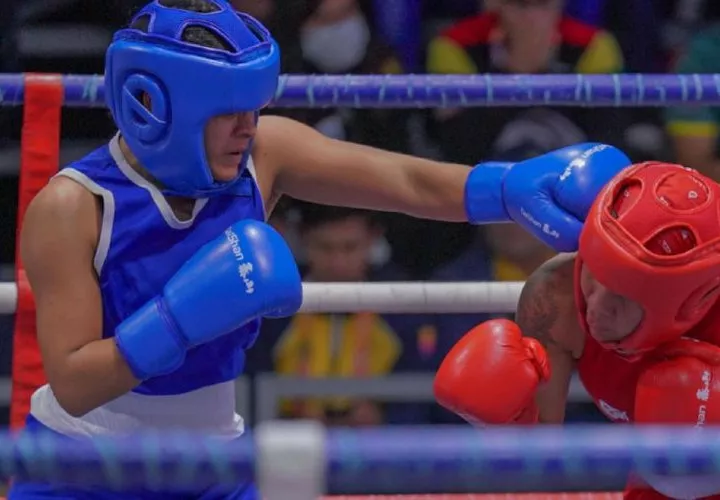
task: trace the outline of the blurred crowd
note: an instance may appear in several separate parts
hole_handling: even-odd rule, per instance
[[[444,74],[509,73],[720,73],[720,2],[708,0],[333,0],[231,0],[236,8],[253,14],[268,25],[283,49],[284,73],[374,74],[427,73]],[[719,136],[720,110],[690,106],[666,109],[531,107],[418,110],[300,109],[268,109],[265,113],[291,116],[334,138],[471,165],[487,160],[518,161],[577,142],[600,141],[619,146],[637,162],[650,159],[679,162],[720,180]],[[308,282],[348,282],[415,280],[440,281],[522,281],[553,252],[512,224],[482,227],[415,220],[405,216],[317,206],[285,198],[270,221],[288,238]],[[374,377],[402,373],[432,373],[450,346],[475,324],[488,319],[490,315],[379,315],[370,311],[360,314],[300,314],[288,320],[266,321],[263,334],[249,353],[248,373],[252,376],[268,372],[297,377]],[[107,0],[100,9],[94,0],[23,1],[0,1],[0,72],[49,71],[68,73],[103,73],[103,50],[111,35],[144,0]],[[398,403],[348,398],[313,398],[284,401],[281,410],[286,418],[309,417],[340,425],[451,423],[456,419],[432,404]],[[13,266],[17,193],[17,165],[13,165],[22,121],[21,109],[0,108],[0,231],[2,264]],[[68,161],[110,138],[114,131],[105,110],[65,110],[63,121],[63,160]],[[580,421],[602,418],[587,404],[570,410],[569,420]],[[1,373],[9,373],[9,335],[0,335]],[[4,317],[0,328],[11,329],[10,318]]]

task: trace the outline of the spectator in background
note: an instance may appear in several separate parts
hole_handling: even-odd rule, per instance
[[[304,72],[299,41],[300,28],[303,20],[308,14],[310,0],[228,0],[236,10],[247,13],[261,21],[273,35],[280,48],[281,66],[283,73],[300,73]],[[263,113],[278,114],[295,118],[293,113],[286,109],[274,109],[270,108],[263,110]]]
[[[292,67],[296,72],[322,74],[403,74],[403,68],[390,47],[376,36],[372,26],[371,2],[361,2],[357,0],[306,0],[304,15],[299,20],[283,19],[284,24],[299,22],[298,44],[301,60],[298,65]],[[408,152],[407,133],[407,111],[388,109],[328,109],[308,109],[293,113],[294,117],[314,127],[327,136],[399,152]]]
[[[659,17],[659,23],[662,35],[662,46],[668,53],[671,68],[677,63],[677,58],[682,55],[693,36],[720,19],[720,3],[715,0],[654,0],[654,5]]]
[[[254,373],[271,371],[281,375],[313,378],[336,377],[370,377],[386,375],[398,370],[414,371],[421,370],[432,371],[437,363],[433,330],[423,327],[424,318],[410,315],[382,315],[369,312],[353,314],[299,314],[290,319],[265,321],[258,343],[248,355],[248,369]],[[304,256],[303,281],[330,282],[394,281],[405,279],[404,273],[385,264],[374,264],[376,249],[382,240],[382,230],[368,211],[301,204],[300,232]],[[366,399],[340,398],[313,398],[283,402],[282,415],[287,418],[314,418],[330,425],[364,426],[422,418],[402,405],[386,405]]]
[[[302,245],[299,239],[297,224],[298,214],[295,205],[295,201],[291,198],[283,195],[278,201],[273,209],[268,222],[271,226],[279,232],[292,251],[294,256],[299,262],[302,252]]]
[[[625,69],[630,72],[653,73],[665,72],[667,68],[667,56],[661,43],[661,33],[662,25],[659,18],[658,0],[566,0],[565,11],[567,15],[581,22],[608,30],[616,37],[622,50],[625,62]]]
[[[551,73],[615,73],[623,70],[623,58],[615,38],[605,31],[564,16],[562,0],[493,0],[487,2],[489,10],[460,21],[432,40],[428,48],[427,72],[445,74],[514,73],[534,74]],[[488,158],[494,144],[505,125],[528,110],[524,108],[437,110],[435,116],[437,121],[434,134],[447,161],[476,162],[478,158]],[[624,113],[620,110],[596,108],[589,110],[581,108],[564,108],[557,111],[570,119],[591,139],[623,147]]]
[[[667,126],[673,145],[677,162],[689,167],[694,168],[717,181],[720,181],[720,158],[718,154],[718,144],[720,137],[720,108],[707,106],[667,107]],[[676,73],[720,73],[720,24],[716,24],[700,33],[693,39],[677,63]]]
[[[373,0],[274,0],[278,6],[275,13],[276,32],[282,33],[283,71],[287,73],[320,74],[399,74],[405,71],[391,48],[377,34],[373,26]],[[344,108],[266,109],[266,113],[287,116],[307,124],[329,137],[403,153],[418,152],[410,151],[409,130],[410,111],[401,109],[362,109],[343,107]],[[416,246],[405,235],[425,232],[428,226],[439,226],[440,222],[415,220],[401,214],[383,218],[394,229],[391,243],[403,257],[403,265],[408,268],[414,264],[412,255],[403,249]],[[427,259],[418,258],[420,268]],[[254,0],[234,0],[238,2],[251,2]]]

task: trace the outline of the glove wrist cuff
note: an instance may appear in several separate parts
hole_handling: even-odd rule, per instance
[[[502,162],[487,162],[479,164],[472,168],[465,183],[464,196],[465,211],[468,221],[472,224],[483,224],[512,221],[505,207],[503,192],[503,184],[506,174],[514,164]]]
[[[161,298],[155,298],[142,307],[118,326],[115,331],[115,342],[119,351],[126,361],[134,376],[140,380],[144,380],[173,371],[181,365],[185,358],[186,347],[182,335],[170,313],[167,311]]]

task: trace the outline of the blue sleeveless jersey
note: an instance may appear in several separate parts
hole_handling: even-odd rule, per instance
[[[162,292],[164,286],[186,261],[204,245],[221,235],[225,229],[238,220],[246,219],[265,220],[262,198],[251,172],[246,168],[235,194],[215,196],[205,200],[197,200],[191,220],[183,221],[176,219],[160,192],[133,170],[125,161],[119,151],[117,140],[113,139],[110,145],[100,148],[67,167],[62,173],[79,181],[103,200],[103,216],[102,229],[95,260],[103,303],[103,337],[112,337],[117,326],[145,303]],[[246,350],[255,342],[261,321],[256,319],[233,332],[189,351],[182,367],[172,373],[145,381],[133,391],[149,395],[179,394],[234,379],[243,371]]]

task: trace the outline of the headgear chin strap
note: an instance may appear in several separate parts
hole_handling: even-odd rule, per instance
[[[580,272],[584,264],[596,280],[612,291],[641,305],[644,313],[640,324],[630,335],[618,342],[600,344],[633,359],[665,342],[678,338],[699,322],[717,300],[720,290],[720,189],[716,183],[694,171],[678,165],[650,162],[630,167],[619,174],[603,189],[592,206],[581,234],[575,273],[575,293],[582,327],[589,333],[585,301],[580,285]]]
[[[277,88],[280,68],[278,46],[264,27],[250,16],[236,12],[223,0],[205,0],[217,8],[214,12],[200,13],[163,6],[158,0],[154,0],[137,13],[132,22],[143,17],[148,18],[148,32],[130,28],[117,31],[107,51],[105,75],[106,101],[123,138],[139,162],[163,186],[165,193],[191,197],[204,197],[228,191],[237,183],[250,154],[251,144],[241,159],[236,179],[229,182],[216,182],[210,169],[204,143],[205,126],[213,116],[243,112],[254,112],[257,118],[259,110],[270,102]],[[200,27],[210,32],[231,47],[231,51],[208,48],[181,40],[183,33],[188,27]],[[143,94],[149,98],[149,110],[142,103]]]

